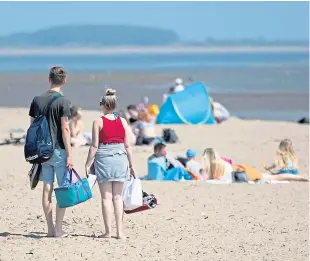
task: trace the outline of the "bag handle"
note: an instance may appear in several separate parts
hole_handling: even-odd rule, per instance
[[[62,179],[61,185],[62,183],[63,185],[63,182],[66,176],[66,172],[68,171],[70,176],[69,183],[70,184],[72,184],[72,174],[74,174],[81,183],[83,187],[83,188],[87,194],[90,199],[90,197],[89,193],[83,183],[81,178],[74,168],[69,169],[67,168]]]
[[[84,184],[82,181],[82,180],[79,175],[73,167],[71,170],[70,168],[70,184],[72,184],[72,173],[74,173],[74,174],[78,179],[81,183],[82,186],[88,197],[89,199],[90,197],[89,193]]]

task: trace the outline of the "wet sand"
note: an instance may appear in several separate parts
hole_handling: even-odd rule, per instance
[[[250,111],[262,111],[257,114],[258,118],[264,119],[297,121],[299,118],[307,116],[307,112],[309,107],[309,94],[308,87],[296,85],[296,79],[305,73],[304,69],[288,68],[286,72],[296,75],[293,77],[285,78],[278,82],[277,79],[281,79],[284,70],[275,68],[271,69],[265,68],[245,69],[220,69],[175,71],[159,72],[110,72],[79,74],[69,74],[68,83],[64,90],[67,97],[76,105],[84,109],[99,110],[99,103],[106,87],[109,86],[116,89],[119,97],[119,107],[124,108],[129,104],[135,104],[140,102],[143,96],[148,96],[151,103],[161,104],[162,94],[168,90],[176,77],[183,77],[188,85],[189,84],[188,77],[195,81],[201,81],[206,84],[211,95],[217,100],[226,106],[233,115],[247,117],[247,111],[250,117]],[[30,74],[0,74],[0,106],[13,107],[27,107],[34,96],[45,91],[48,87],[47,75],[43,74]],[[271,111],[277,111],[283,114],[282,118],[277,118],[278,116],[272,115]],[[295,114],[293,116],[285,115],[286,112]],[[271,78],[277,74],[281,75],[276,78]]]

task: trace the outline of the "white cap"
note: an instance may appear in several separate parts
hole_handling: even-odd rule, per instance
[[[180,78],[176,78],[175,80],[175,84],[178,85],[182,85],[183,84],[183,80]]]

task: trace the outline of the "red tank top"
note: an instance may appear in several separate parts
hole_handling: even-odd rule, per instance
[[[125,130],[122,123],[122,122],[119,116],[114,120],[110,120],[106,118],[103,116],[102,118],[101,116],[103,123],[103,127],[100,132],[99,135],[99,142],[104,144],[119,143],[124,143],[125,134]]]

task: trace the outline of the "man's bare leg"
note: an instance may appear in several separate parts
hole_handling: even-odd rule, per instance
[[[46,219],[48,230],[47,237],[54,237],[55,235],[55,228],[53,223],[52,208],[52,200],[53,184],[49,184],[44,182],[43,187],[42,204],[44,212]]]

